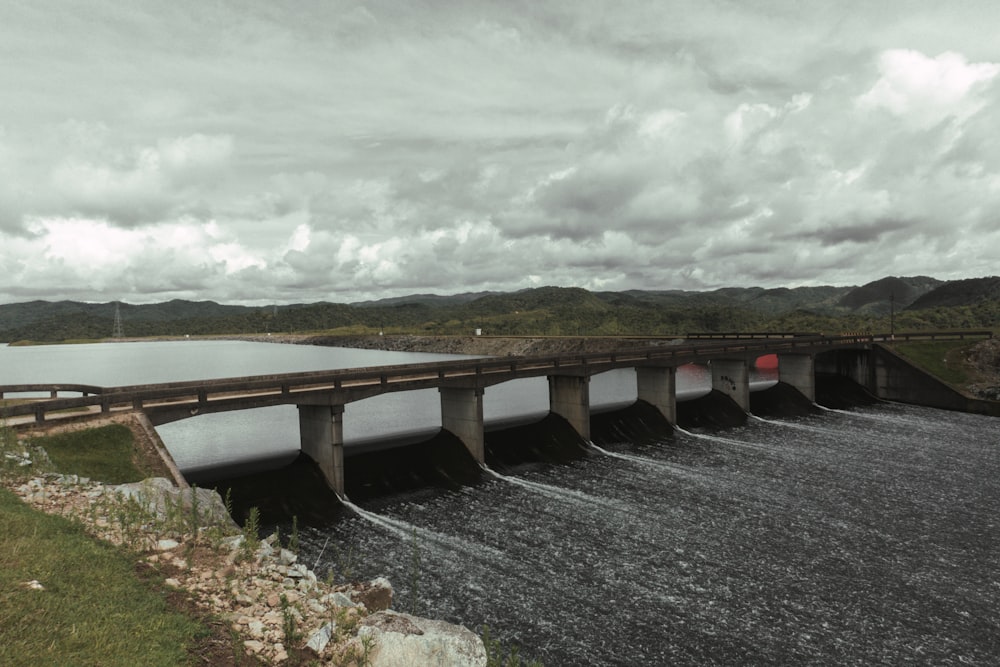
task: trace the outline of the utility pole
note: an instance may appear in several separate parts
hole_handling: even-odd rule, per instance
[[[894,292],[890,292],[890,341],[894,340]]]
[[[124,337],[123,326],[120,311],[120,303],[116,302],[116,306],[113,327],[112,337],[120,339]]]

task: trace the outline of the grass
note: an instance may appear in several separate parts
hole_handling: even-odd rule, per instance
[[[5,488],[0,493],[0,584],[0,664],[12,667],[23,665],[95,665],[110,666],[157,665],[172,666],[189,664],[188,649],[207,633],[203,625],[188,617],[169,609],[164,595],[140,580],[135,572],[136,560],[126,552],[88,536],[79,523],[32,509]],[[25,584],[37,580],[44,588],[38,591]]]
[[[203,617],[184,596],[164,587],[162,576],[142,566],[137,553],[86,534],[83,523],[32,508],[0,485],[0,665],[7,667],[46,665],[102,666],[226,664],[258,664],[238,651],[234,660],[230,640],[220,644],[218,622]],[[52,471],[116,483],[141,480],[149,475],[133,462],[135,447],[131,431],[117,424],[78,432],[35,438],[28,444],[34,463],[26,468],[5,458],[7,453],[20,451],[15,433],[0,421],[0,474],[12,481]],[[40,456],[38,444],[48,450],[49,457]],[[38,581],[42,588],[31,588],[31,581]]]
[[[965,353],[976,341],[933,341],[899,342],[894,345],[894,350],[909,361],[945,382],[958,387],[964,386],[976,380],[974,373],[965,360]]]
[[[88,477],[110,484],[117,484],[140,481],[147,476],[133,463],[136,450],[133,435],[127,427],[119,424],[112,424],[107,426],[34,438],[31,444],[42,447],[46,451],[53,466],[60,472]]]

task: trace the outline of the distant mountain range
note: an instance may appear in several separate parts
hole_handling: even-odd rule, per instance
[[[654,291],[592,292],[579,288],[542,287],[509,293],[482,292],[451,295],[422,294],[349,304],[324,302],[262,307],[237,306],[178,300],[146,305],[38,301],[0,305],[0,341],[58,341],[108,338],[112,333],[117,308],[127,337],[322,332],[352,334],[383,332],[395,333],[471,334],[477,329],[495,335],[677,335],[692,331],[781,330],[789,331],[886,330],[891,323],[902,329],[990,327],[1000,324],[1000,276],[946,282],[919,275],[915,277],[888,277],[857,287],[828,286],[789,288],[732,287],[703,292],[676,290]]]

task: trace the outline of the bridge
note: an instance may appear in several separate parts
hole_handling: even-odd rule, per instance
[[[485,462],[483,403],[486,388],[512,380],[544,376],[548,378],[550,412],[562,417],[586,440],[590,435],[589,378],[612,369],[631,368],[636,371],[637,399],[653,406],[672,424],[676,423],[676,368],[686,364],[702,364],[711,370],[711,388],[729,398],[744,411],[749,411],[749,369],[759,356],[777,355],[779,381],[796,388],[807,400],[814,401],[816,372],[846,375],[879,397],[906,400],[911,382],[895,371],[885,356],[870,354],[893,340],[939,340],[990,337],[989,331],[886,335],[691,334],[680,344],[667,344],[607,352],[488,358],[114,387],[73,384],[29,384],[0,386],[0,399],[11,394],[45,392],[50,397],[0,407],[0,419],[13,426],[110,415],[117,412],[139,411],[155,426],[204,414],[288,404],[298,407],[301,449],[317,463],[332,488],[343,495],[343,414],[347,404],[385,393],[433,388],[440,390],[441,427],[460,439],[477,462]]]

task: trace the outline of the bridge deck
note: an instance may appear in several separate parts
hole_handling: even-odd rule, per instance
[[[692,339],[710,335],[713,339],[678,345],[660,345],[610,352],[472,359],[423,363],[113,387],[72,384],[37,384],[0,386],[0,398],[11,393],[49,392],[53,397],[0,407],[0,418],[13,425],[52,418],[88,416],[123,410],[142,410],[159,424],[200,414],[285,404],[310,405],[341,405],[387,392],[446,387],[483,388],[521,378],[544,376],[589,376],[617,368],[672,367],[718,359],[753,359],[766,354],[810,354],[842,348],[859,347],[890,340],[887,335],[859,335],[835,336],[782,334],[768,339],[761,335],[735,334],[721,341],[716,338],[725,334],[691,334]],[[896,334],[895,340],[936,340],[991,336],[991,331]],[[58,392],[81,392],[81,396],[57,397]]]

